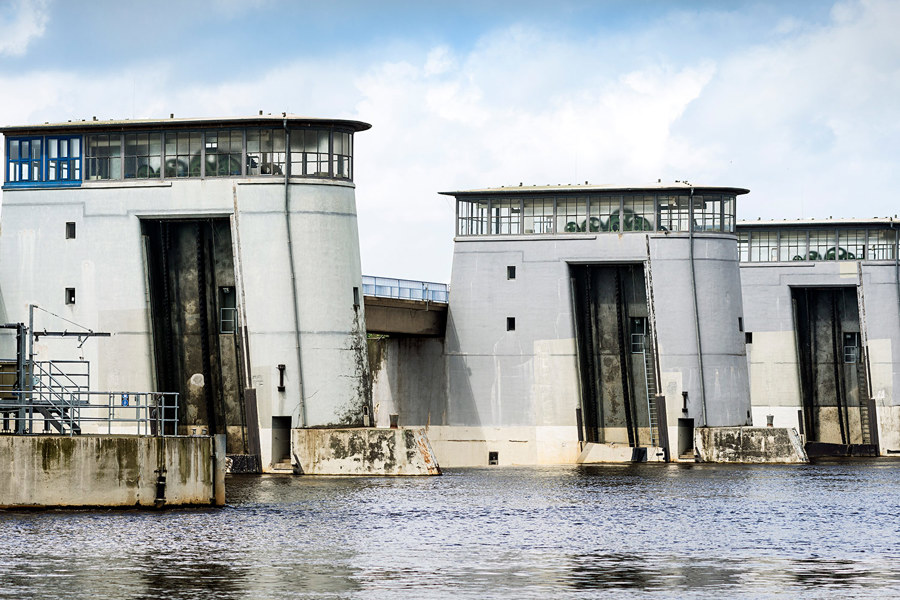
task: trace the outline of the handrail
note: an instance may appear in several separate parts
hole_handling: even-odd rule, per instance
[[[363,294],[371,296],[400,299],[421,300],[446,304],[449,300],[449,285],[442,283],[371,276],[362,275]]]
[[[72,393],[69,415],[42,394],[40,400],[29,399],[30,390],[14,390],[7,393],[18,397],[18,401],[0,397],[0,414],[4,414],[4,420],[12,423],[12,429],[6,433],[18,431],[17,420],[23,419],[27,422],[40,417],[47,423],[53,420],[68,425],[68,430],[65,435],[73,435],[78,432],[99,433],[104,429],[111,434],[115,425],[121,425],[115,429],[128,429],[130,423],[135,435],[171,436],[177,435],[179,394],[175,392],[131,392],[125,391],[109,392],[87,391]],[[40,413],[42,408],[54,408],[61,414],[50,417],[44,415],[39,417],[34,413]],[[85,424],[98,423],[93,431],[84,432]]]

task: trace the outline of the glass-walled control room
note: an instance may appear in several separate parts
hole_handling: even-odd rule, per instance
[[[536,234],[570,234],[600,232],[636,232],[659,231],[682,232],[716,232],[733,233],[735,221],[735,194],[703,193],[699,191],[693,194],[651,193],[632,193],[616,194],[600,193],[514,196],[510,194],[457,197],[457,236]]]
[[[872,223],[858,223],[838,226],[772,227],[738,226],[738,248],[741,262],[771,262],[849,260],[893,260],[897,254],[897,231],[890,224]]]
[[[279,127],[242,127],[136,131],[108,131],[78,135],[7,135],[5,139],[5,187],[30,187],[77,186],[89,181],[227,177],[276,176],[311,177],[352,180],[353,131],[331,126],[292,128],[287,131]]]

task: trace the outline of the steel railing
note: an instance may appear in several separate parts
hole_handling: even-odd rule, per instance
[[[363,291],[364,295],[379,297],[416,300],[444,303],[449,302],[449,285],[440,283],[369,276],[362,276]]]
[[[177,435],[179,404],[178,393],[148,392],[100,392],[96,391],[52,392],[40,392],[36,390],[6,390],[0,402],[0,433],[34,433],[37,424],[39,433],[48,433],[52,427],[65,436],[83,433],[167,436]]]

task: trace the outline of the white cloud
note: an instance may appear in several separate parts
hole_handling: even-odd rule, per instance
[[[751,48],[724,58],[718,65],[718,73],[673,129],[675,139],[687,148],[709,155],[698,169],[704,178],[750,187],[752,193],[740,209],[743,217],[855,216],[866,217],[896,213],[896,203],[890,199],[894,169],[900,156],[900,57],[900,42],[892,25],[900,21],[900,3],[869,1],[857,3],[841,3],[834,8],[832,22],[817,28],[804,28],[800,34],[773,44]]]
[[[13,0],[4,5],[0,5],[0,55],[22,55],[26,52],[28,45],[33,38],[43,35],[48,18],[48,0]]]
[[[741,26],[742,14],[678,14],[622,34],[570,37],[536,27],[508,26],[487,32],[469,49],[439,44],[407,50],[402,61],[389,61],[370,49],[365,55],[296,58],[255,74],[209,84],[175,85],[171,66],[150,63],[107,75],[57,71],[0,78],[0,106],[6,122],[19,124],[82,117],[247,115],[259,110],[359,119],[374,125],[356,138],[356,179],[363,266],[369,274],[448,280],[451,260],[454,210],[452,199],[437,195],[438,191],[505,185],[583,182],[632,183],[678,179],[751,188],[752,193],[740,206],[740,216],[864,216],[897,212],[891,193],[900,147],[900,43],[892,28],[900,19],[900,3],[870,0],[837,4],[829,22],[817,23],[796,16],[766,23],[770,34],[751,45],[729,45],[728,27]],[[675,49],[671,41],[705,35],[703,48]]]

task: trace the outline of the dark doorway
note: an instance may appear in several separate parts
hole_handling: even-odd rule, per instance
[[[694,419],[690,418],[678,418],[678,457],[682,460],[694,460]]]

